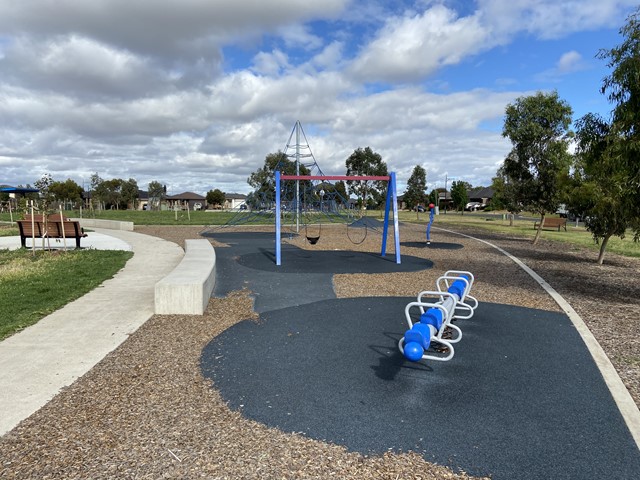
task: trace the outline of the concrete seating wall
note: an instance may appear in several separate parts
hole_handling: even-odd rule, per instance
[[[215,250],[209,241],[205,239],[186,239],[185,244],[185,255],[176,268],[168,275],[155,285],[155,314],[184,314],[203,315],[215,284]]]
[[[120,221],[99,219],[83,218],[74,218],[73,221],[78,221],[83,228],[100,228],[116,230],[133,231],[134,229],[134,223],[127,221]]]

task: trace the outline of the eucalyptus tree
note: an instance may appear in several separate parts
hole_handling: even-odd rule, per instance
[[[367,146],[364,148],[358,148],[346,159],[345,164],[348,176],[388,176],[387,166],[380,155]],[[358,198],[359,205],[363,208],[371,203],[377,206],[381,204],[384,200],[384,193],[388,186],[388,182],[382,181],[358,180],[347,180],[347,187],[349,194],[355,194]]]
[[[427,174],[425,169],[421,165],[416,165],[413,170],[412,174],[407,183],[407,188],[404,194],[404,202],[409,209],[411,210],[418,205],[426,203],[427,196],[426,191],[426,182]]]
[[[252,197],[252,202],[257,202],[256,206],[262,204],[267,205],[275,201],[275,171],[277,170],[286,175],[295,175],[298,171],[300,175],[310,175],[310,169],[301,164],[296,169],[296,161],[290,159],[282,150],[275,153],[270,153],[266,155],[263,166],[250,174],[247,182],[254,190]],[[287,182],[281,183],[281,193],[283,201],[292,201],[295,195]],[[304,198],[306,192],[311,190],[311,182],[306,180],[299,182],[299,195]],[[303,203],[303,199],[297,199],[300,205]]]
[[[640,81],[640,9],[628,17],[627,22],[620,31],[623,40],[621,44],[609,50],[601,50],[597,57],[607,60],[612,72],[604,79],[601,91],[614,106],[609,123],[597,114],[588,113],[577,122],[576,153],[573,173],[569,183],[573,186],[568,199],[570,210],[586,218],[585,224],[600,247],[597,263],[602,264],[609,239],[614,236],[624,238],[628,229],[632,229],[636,242],[640,236]]]
[[[220,206],[220,207],[224,206],[226,198],[225,193],[220,190],[216,188],[211,190],[207,192],[206,197],[206,202],[211,205],[216,206]]]
[[[469,183],[462,181],[453,181],[451,188],[451,194],[452,202],[456,210],[461,210],[464,215],[464,209],[468,201],[468,195],[467,191],[470,187]]]
[[[75,204],[81,201],[83,190],[81,186],[71,179],[67,179],[65,182],[53,181],[49,187],[49,191],[57,201],[62,203],[66,206],[69,202]]]
[[[156,209],[160,210],[162,202],[166,195],[165,187],[159,182],[154,180],[148,184],[148,195],[150,210]]]
[[[522,202],[523,207],[541,215],[541,220],[533,242],[538,243],[545,215],[556,211],[560,202],[560,179],[567,174],[571,160],[571,155],[568,150],[568,143],[572,136],[569,127],[571,123],[572,109],[567,102],[559,98],[557,92],[547,93],[539,92],[535,95],[520,97],[513,103],[507,106],[503,134],[512,142],[512,150],[503,162],[502,168],[505,175],[513,185],[515,196]]]
[[[632,213],[629,209],[628,196],[624,187],[628,177],[625,170],[616,159],[619,138],[611,133],[611,125],[597,115],[587,114],[577,122],[576,145],[576,154],[570,183],[572,187],[568,199],[569,210],[584,218],[586,227],[600,247],[597,263],[602,264],[609,239],[613,236],[624,238],[626,231],[631,225]]]
[[[634,240],[640,239],[640,6],[636,11],[628,17],[625,25],[619,30],[623,39],[620,45],[608,50],[604,49],[599,52],[598,57],[608,61],[607,65],[613,70],[604,80],[601,91],[614,106],[612,113],[611,130],[614,139],[613,144],[614,151],[609,160],[614,164],[616,171],[621,172],[620,184],[624,197],[629,222],[635,233]]]

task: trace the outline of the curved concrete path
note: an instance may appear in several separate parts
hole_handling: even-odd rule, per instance
[[[159,238],[128,231],[96,229],[82,243],[83,247],[133,251],[134,255],[120,272],[97,288],[24,330],[0,342],[0,436],[5,434],[44,405],[64,387],[69,385],[88,371],[110,352],[116,348],[154,314],[154,284],[172,271],[183,257],[184,251],[176,244]],[[11,237],[0,242],[0,248],[10,248],[16,239],[19,248],[19,237]]]

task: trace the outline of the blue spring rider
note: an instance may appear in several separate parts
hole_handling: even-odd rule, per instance
[[[455,319],[468,319],[472,317],[478,304],[477,300],[469,295],[474,279],[473,275],[469,272],[451,270],[446,273],[436,281],[437,291],[424,291],[419,294],[417,300],[408,304],[405,309],[405,315],[409,328],[399,342],[399,347],[401,351],[408,360],[415,362],[425,359],[444,361],[450,360],[454,354],[453,344],[461,340],[462,332],[459,327],[450,323]],[[427,352],[434,343],[447,348],[448,354],[443,355]],[[418,321],[414,323],[410,311],[414,308],[419,308],[421,313]],[[455,333],[453,338],[444,339],[443,335],[446,329],[450,329]],[[440,298],[435,302],[423,299],[428,296],[436,296]]]

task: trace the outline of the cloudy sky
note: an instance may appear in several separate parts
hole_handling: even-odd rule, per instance
[[[637,0],[399,0],[391,2],[368,0],[83,0],[0,0],[0,184],[31,184],[46,172],[61,182],[71,177],[82,186],[95,171],[103,178],[134,178],[143,190],[153,179],[166,184],[170,194],[191,191],[203,194],[216,187],[226,192],[248,193],[247,176],[263,165],[266,154],[284,149],[297,119],[301,122],[315,158],[325,174],[345,174],[345,159],[358,147],[371,146],[397,174],[401,193],[415,165],[426,168],[429,187],[444,186],[445,177],[486,186],[511,146],[501,135],[505,106],[520,96],[554,89],[573,106],[575,119],[591,111],[607,116],[612,108],[598,90],[609,68],[594,55],[621,42],[618,32]]]

